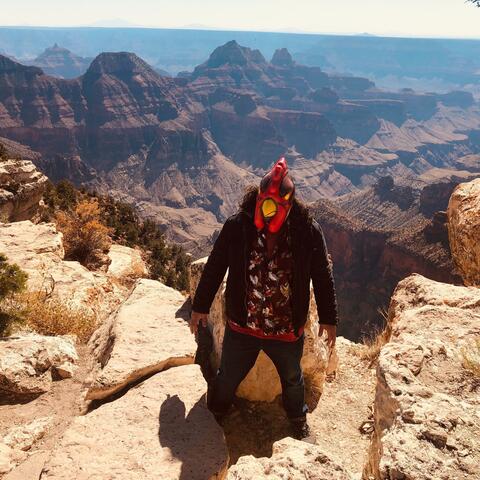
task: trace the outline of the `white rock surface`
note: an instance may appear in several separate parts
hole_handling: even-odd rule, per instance
[[[17,465],[26,461],[28,457],[27,453],[35,443],[43,437],[51,424],[53,419],[50,417],[42,417],[29,423],[11,428],[6,434],[0,442],[0,475],[12,471]],[[27,480],[26,476],[22,476],[21,480]],[[6,475],[4,478],[8,478]]]
[[[9,262],[18,264],[29,275],[28,286],[29,290],[53,291],[53,294],[74,308],[84,308],[103,318],[109,314],[127,294],[127,290],[110,281],[106,274],[99,272],[92,272],[77,262],[64,260],[64,252],[62,240],[62,234],[58,232],[54,224],[34,224],[30,221],[0,224],[0,252],[5,253]]]
[[[305,329],[305,340],[302,364],[306,384],[308,404],[311,410],[316,407],[323,388],[328,355],[325,342],[318,337],[318,319],[314,297],[312,291],[309,317]],[[261,351],[254,366],[237,390],[237,396],[253,401],[273,401],[281,392],[280,380],[272,361]],[[212,355],[212,363],[215,369],[219,367],[226,319],[225,310],[225,281],[219,289],[210,310],[208,324],[213,336],[214,346],[214,351]],[[191,275],[190,292],[193,297],[207,258],[203,258],[191,264]]]
[[[44,191],[47,179],[40,171],[38,171],[32,162],[24,160],[10,159],[6,160],[0,160],[0,221],[17,221],[26,220],[32,218],[38,210],[40,201]]]
[[[227,480],[306,480],[353,480],[352,476],[340,466],[330,459],[318,446],[290,438],[286,438],[274,443],[272,458],[256,458],[250,455],[242,457],[228,470]]]
[[[175,366],[193,363],[196,347],[194,336],[190,333],[187,321],[179,316],[185,299],[179,292],[157,281],[143,279],[138,281],[130,297],[110,319],[92,337],[90,344],[98,361],[103,366],[87,395],[88,399],[103,398],[121,389],[126,385],[149,374]]]
[[[448,218],[448,224],[449,238],[452,256],[459,270],[466,285],[468,285],[480,287],[480,178],[467,183],[463,183],[458,186],[451,195],[447,212]]]
[[[19,462],[25,459],[27,455],[21,451],[20,452],[16,451],[0,441],[0,475],[10,472],[15,466],[17,462]]]
[[[122,280],[129,278],[140,278],[148,276],[148,269],[142,258],[139,250],[120,245],[112,244],[108,254],[110,261],[107,272],[109,275],[117,279]]]
[[[44,336],[31,333],[12,337],[8,337],[0,342],[0,389],[18,395],[42,393],[50,390],[52,379],[52,374],[58,366],[63,368],[67,365],[73,370],[78,359],[76,350],[71,338]]]
[[[85,416],[76,417],[53,452],[44,469],[40,480],[80,480],[95,479],[136,480],[203,480],[223,478],[228,464],[228,454],[222,430],[206,407],[205,397],[206,385],[198,366],[189,365],[171,369],[155,375],[113,402],[104,404]]]
[[[22,463],[12,470],[1,479],[3,480],[38,480],[44,465],[48,457],[48,452],[44,451],[36,451],[31,453],[26,460],[22,461]]]
[[[29,450],[33,445],[37,441],[43,437],[54,420],[50,417],[41,417],[27,424],[14,427],[7,432],[3,439],[4,444],[8,445],[9,447],[25,451]]]
[[[365,473],[368,478],[383,479],[413,479],[418,480],[480,478],[480,423],[479,419],[480,399],[475,389],[475,378],[465,367],[463,350],[480,337],[480,289],[454,286],[432,281],[419,275],[412,275],[398,284],[391,302],[388,321],[392,332],[390,341],[381,350],[377,370],[377,383],[375,403],[375,428]]]

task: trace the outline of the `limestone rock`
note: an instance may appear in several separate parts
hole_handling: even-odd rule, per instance
[[[37,211],[47,182],[47,177],[37,170],[32,162],[25,160],[7,159],[9,160],[0,160],[0,221],[17,221],[26,220],[32,218]]]
[[[26,458],[26,454],[20,450],[20,452],[13,449],[0,441],[0,475],[7,473],[15,467],[16,463],[21,461]]]
[[[29,457],[18,466],[3,477],[3,480],[38,480],[46,460],[49,456],[47,451],[36,451],[28,456]]]
[[[108,255],[110,262],[107,272],[110,276],[120,280],[128,278],[140,278],[148,276],[148,269],[142,258],[139,250],[120,245],[113,244],[110,248]]]
[[[118,480],[173,480],[182,479],[195,480],[222,479],[228,465],[228,454],[222,431],[207,408],[204,395],[206,386],[198,366],[190,365],[171,369],[155,375],[113,402],[104,404],[85,416],[76,417],[52,454],[44,469],[41,480],[77,480],[114,478]]]
[[[41,417],[27,424],[21,425],[10,429],[3,439],[4,444],[12,448],[24,451],[30,450],[34,443],[43,437],[48,428],[52,423],[52,417]]]
[[[88,399],[103,398],[121,389],[126,385],[149,374],[175,366],[192,363],[196,346],[195,341],[189,330],[186,320],[180,317],[185,299],[179,292],[157,281],[143,279],[138,281],[135,288],[129,298],[111,318],[92,337],[90,344],[102,368],[87,395]]]
[[[57,366],[69,365],[72,369],[79,358],[72,340],[66,337],[54,337],[37,335],[32,333],[13,337],[8,337],[0,342],[0,389],[19,395],[37,394],[49,391],[52,383],[52,372],[55,372]]]
[[[447,212],[448,216],[448,226],[450,245],[452,255],[466,285],[480,286],[480,177],[472,182],[460,184],[454,191],[451,196]]]
[[[309,317],[305,329],[305,340],[302,364],[306,385],[307,402],[311,410],[316,407],[323,388],[327,363],[327,349],[325,343],[318,338],[318,319],[314,297],[312,291]],[[261,351],[254,366],[237,390],[237,395],[250,401],[273,401],[281,392],[281,384],[274,365],[264,353]],[[225,306],[225,300],[224,296],[225,286],[225,281],[219,289],[210,310],[208,324],[213,336],[214,348],[212,355],[212,363],[215,369],[219,366],[226,320],[224,312]],[[192,263],[190,291],[193,297],[207,259],[203,258]]]
[[[127,290],[118,285],[112,283],[104,273],[90,271],[78,262],[64,260],[64,252],[62,238],[62,234],[58,232],[54,224],[34,224],[30,221],[25,221],[4,224],[0,224],[0,252],[5,253],[9,262],[18,264],[29,275],[28,284],[29,290],[38,291],[52,291],[53,295],[57,297],[74,308],[86,309],[102,318],[108,315],[127,294]]]
[[[275,480],[279,479],[298,480],[303,480],[307,478],[311,480],[348,480],[353,478],[350,474],[332,460],[317,446],[289,438],[285,438],[273,444],[273,454],[271,458],[256,458],[250,455],[242,457],[228,470],[227,480],[247,480],[256,479]]]
[[[480,446],[477,440],[480,435],[480,426],[478,419],[480,400],[474,386],[474,376],[464,367],[464,351],[480,334],[480,289],[461,287],[435,282],[419,275],[413,275],[398,283],[389,310],[390,341],[381,350],[377,370],[377,382],[374,419],[375,427],[365,474],[378,479],[406,479],[425,480],[433,478],[476,478],[480,476]]]

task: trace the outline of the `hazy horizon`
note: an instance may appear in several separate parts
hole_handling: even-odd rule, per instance
[[[480,39],[480,9],[462,0],[407,0],[400,1],[394,0],[345,0],[340,3],[329,0],[297,0],[292,9],[292,3],[285,0],[244,0],[238,9],[232,0],[207,0],[200,2],[193,0],[182,0],[174,3],[163,0],[138,0],[134,5],[123,0],[85,0],[80,4],[76,1],[74,11],[72,1],[44,0],[40,8],[36,0],[19,0],[2,8],[2,27],[49,28],[84,28],[88,27],[123,28],[185,29],[341,35],[368,35],[394,37]]]

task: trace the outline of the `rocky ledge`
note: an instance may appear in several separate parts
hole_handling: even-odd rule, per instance
[[[0,159],[0,221],[17,221],[26,220],[32,218],[38,210],[40,201],[48,178],[38,171],[32,162],[24,160],[6,159]]]
[[[390,305],[388,325],[391,330],[391,339],[381,350],[377,368],[377,382],[375,402],[375,430],[365,473],[368,479],[406,479],[425,480],[433,478],[461,479],[466,478],[480,478],[480,446],[477,440],[480,435],[478,381],[465,367],[465,352],[474,347],[480,336],[480,289],[455,286],[433,281],[419,275],[413,275],[398,283]]]

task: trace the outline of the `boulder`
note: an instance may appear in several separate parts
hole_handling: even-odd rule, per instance
[[[468,288],[439,283],[416,274],[401,281],[396,288],[389,308],[388,327],[391,331],[390,341],[381,349],[377,369],[377,381],[374,411],[374,431],[365,472],[365,478],[426,480],[433,478],[480,478],[480,426],[478,414],[480,403],[474,374],[467,368],[465,352],[478,348],[478,340],[480,333],[480,290],[473,287]]]
[[[33,445],[36,442],[44,436],[47,430],[52,423],[53,419],[52,417],[42,417],[32,421],[32,422],[11,428],[3,438],[3,442],[10,447],[24,451],[28,451]]]
[[[307,478],[311,480],[353,480],[353,476],[329,458],[318,446],[292,439],[288,437],[274,443],[272,456],[268,458],[256,458],[250,455],[242,457],[228,470],[227,480],[268,480],[286,479],[291,480],[303,480]]]
[[[326,344],[319,339],[318,332],[319,328],[315,301],[312,293],[309,317],[305,329],[305,340],[302,364],[306,385],[307,402],[311,410],[315,408],[322,392],[328,356]],[[261,351],[254,366],[237,390],[237,396],[253,401],[273,401],[281,392],[281,384],[274,365],[264,353]],[[211,360],[213,367],[217,369],[220,362],[226,318],[224,311],[225,307],[225,282],[222,283],[210,309],[208,325],[213,337],[213,349]],[[191,264],[191,277],[190,292],[193,297],[207,259],[203,258]]]
[[[38,210],[48,178],[37,170],[32,162],[24,160],[12,159],[0,160],[0,221],[4,221],[11,222],[31,219]]]
[[[187,365],[158,373],[113,402],[106,403],[84,416],[76,417],[61,439],[44,468],[40,480],[77,480],[114,478],[118,480],[176,480],[181,479],[196,480],[223,479],[228,463],[228,454],[222,430],[206,406],[205,398],[206,384],[197,365]]]
[[[101,272],[94,272],[90,271],[78,262],[64,260],[63,236],[53,223],[34,224],[28,221],[0,224],[0,252],[6,254],[9,262],[18,264],[22,269],[28,273],[28,290],[51,292],[55,296],[73,308],[85,309],[101,318],[106,317],[127,294],[127,289],[111,282],[108,276]]]
[[[129,298],[91,338],[90,345],[101,368],[96,379],[87,393],[87,399],[97,399],[106,397],[120,390],[129,384],[150,374],[175,366],[193,363],[196,346],[194,338],[190,332],[187,321],[181,317],[183,313],[182,309],[185,299],[179,292],[155,280],[141,279],[137,283]]]
[[[62,369],[69,368],[73,369],[78,360],[77,353],[71,337],[59,337],[43,336],[32,333],[13,337],[8,337],[0,341],[0,389],[16,395],[26,395],[43,393],[50,390],[52,381],[52,372],[55,376],[57,367]]]
[[[19,464],[24,462],[29,458],[27,452],[33,445],[36,442],[42,438],[52,423],[52,417],[43,417],[26,424],[11,428],[6,434],[0,442],[0,475],[12,471]],[[10,476],[1,477],[6,479],[10,478],[14,480],[13,471]],[[27,480],[27,474],[21,477],[17,477],[23,480]]]
[[[480,178],[467,183],[462,183],[454,190],[450,198],[447,212],[448,218],[448,229],[451,253],[454,260],[466,285],[472,285],[480,287]]]
[[[140,278],[148,276],[148,269],[141,256],[140,250],[120,245],[112,244],[108,254],[110,261],[107,272],[108,275],[119,280],[123,280],[131,278]]]

